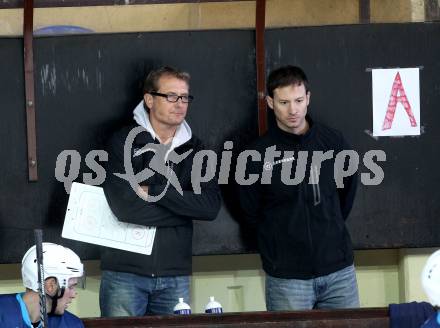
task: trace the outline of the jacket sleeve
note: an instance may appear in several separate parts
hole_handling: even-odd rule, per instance
[[[354,201],[356,193],[357,188],[358,174],[356,169],[356,173],[348,177],[345,177],[343,181],[344,187],[342,188],[338,188],[339,199],[340,201],[341,212],[344,220],[346,220],[352,208]],[[342,150],[352,150],[352,148],[345,140],[341,135],[342,140],[340,144],[342,145]]]
[[[147,226],[166,227],[184,225],[188,225],[188,220],[181,216],[156,203],[150,203],[140,198],[131,187],[128,181],[116,176],[114,173],[125,173],[123,153],[125,138],[120,134],[116,134],[111,139],[107,146],[108,155],[107,170],[107,176],[103,186],[104,192],[109,205],[112,211],[119,221]]]
[[[202,187],[200,194],[196,194],[192,191],[183,190],[183,194],[182,195],[174,188],[170,186],[162,198],[157,201],[157,204],[173,213],[193,219],[210,221],[216,218],[220,208],[221,200],[220,191],[215,182],[208,187]],[[163,185],[151,185],[149,188],[153,194],[157,194],[166,187]]]
[[[221,201],[221,196],[220,189],[217,183],[217,175],[214,174],[214,178],[207,182],[200,183],[200,193],[195,193],[192,188],[183,190],[181,195],[171,184],[163,195],[157,202],[158,205],[176,214],[192,219],[211,221],[215,219],[220,209]],[[149,191],[153,195],[160,194],[167,186],[160,184],[149,186]],[[195,151],[202,149],[201,145],[196,142]],[[204,171],[208,170],[207,163],[204,163]],[[193,165],[188,165],[191,169],[192,170]],[[192,161],[195,160],[191,156]]]

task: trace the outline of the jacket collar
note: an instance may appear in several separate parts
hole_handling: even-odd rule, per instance
[[[288,145],[293,144],[301,144],[305,142],[311,138],[315,134],[316,126],[314,122],[311,117],[307,113],[306,118],[309,125],[309,129],[305,134],[299,135],[287,132],[281,129],[275,124],[269,131],[269,135],[273,136],[280,142]]]

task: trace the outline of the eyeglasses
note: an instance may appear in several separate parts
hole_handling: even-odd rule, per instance
[[[179,99],[181,99],[183,103],[190,103],[193,101],[194,97],[191,95],[181,95],[181,96],[174,94],[166,94],[155,92],[149,92],[149,94],[156,96],[164,97],[169,102],[174,103],[178,102]]]

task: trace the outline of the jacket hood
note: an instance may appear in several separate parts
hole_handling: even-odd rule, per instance
[[[144,107],[144,100],[142,100],[136,107],[133,112],[134,119],[136,123],[146,129],[147,132],[151,135],[153,139],[159,139],[152,126],[149,119],[149,115]],[[192,131],[190,127],[184,119],[177,129],[170,146],[169,152],[178,147],[189,141],[192,137]]]

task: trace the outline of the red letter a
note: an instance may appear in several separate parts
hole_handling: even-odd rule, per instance
[[[417,124],[411,109],[411,107],[405,93],[401,80],[399,72],[397,72],[396,76],[393,83],[392,89],[387,111],[383,124],[382,130],[386,130],[391,128],[395,113],[397,104],[399,102],[401,102],[407,113],[409,117],[411,126],[413,127],[417,126]]]

